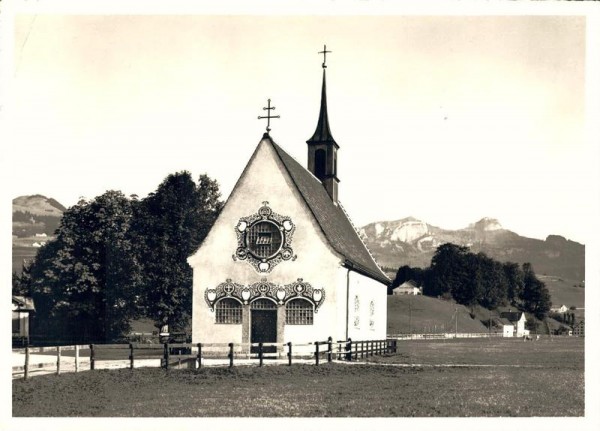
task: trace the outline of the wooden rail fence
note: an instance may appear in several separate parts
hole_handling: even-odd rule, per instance
[[[60,375],[62,353],[75,350],[75,372],[80,371],[80,350],[89,349],[89,370],[95,370],[99,362],[128,361],[128,369],[134,369],[136,360],[151,359],[160,360],[160,367],[167,369],[184,365],[193,368],[201,368],[208,359],[225,359],[229,367],[233,367],[236,361],[258,360],[258,366],[262,367],[266,359],[287,359],[287,364],[292,366],[293,358],[307,360],[313,359],[316,366],[323,360],[330,362],[337,360],[353,361],[376,355],[397,353],[397,343],[396,339],[355,341],[349,340],[334,342],[330,336],[327,341],[318,341],[302,344],[282,343],[175,343],[153,344],[134,343],[126,344],[99,344],[47,347],[27,347],[23,349],[14,349],[13,352],[24,353],[24,366],[13,367],[13,372],[23,371],[23,378],[28,380],[31,369],[46,367],[48,362],[41,364],[30,364],[30,354],[56,352],[56,374]],[[118,350],[122,351],[121,358],[115,359]]]

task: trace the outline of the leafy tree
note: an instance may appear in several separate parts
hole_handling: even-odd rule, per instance
[[[552,304],[550,299],[550,295],[544,283],[537,278],[531,264],[529,263],[523,263],[524,283],[524,287],[521,296],[523,307],[525,310],[533,314],[537,319],[542,320],[546,317]]]
[[[87,341],[107,341],[116,339],[129,329],[129,320],[139,314],[138,288],[139,284],[140,266],[133,252],[133,244],[129,235],[129,230],[133,214],[131,202],[119,191],[109,191],[89,202],[83,200],[65,212],[57,232],[57,238],[40,249],[34,263],[23,273],[28,279],[28,287],[36,304],[38,331],[51,338],[78,342]]]
[[[425,287],[424,293],[430,296],[437,296],[446,293],[451,293],[462,299],[469,295],[463,295],[464,284],[468,281],[468,265],[466,258],[469,252],[467,247],[447,243],[438,247],[432,258],[428,283]]]
[[[505,304],[507,299],[508,283],[502,264],[490,258],[483,253],[476,254],[476,276],[473,277],[479,284],[475,290],[477,302],[488,309],[492,309]]]
[[[188,323],[191,315],[192,293],[192,271],[186,260],[199,246],[208,233],[223,205],[220,199],[218,183],[205,175],[201,175],[196,186],[189,172],[185,171],[170,175],[161,183],[156,191],[140,202],[136,210],[137,214],[133,232],[136,241],[139,260],[145,264],[142,276],[144,311],[145,315],[153,319],[157,328],[167,323],[172,330],[182,330]]]
[[[523,292],[524,286],[524,274],[520,267],[518,263],[511,262],[507,262],[503,264],[505,276],[507,283],[507,298],[512,304],[518,305]]]

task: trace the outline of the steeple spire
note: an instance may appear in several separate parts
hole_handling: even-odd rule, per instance
[[[337,203],[338,186],[339,180],[337,177],[337,151],[339,147],[332,136],[328,119],[326,88],[326,54],[331,52],[324,47],[323,51],[318,53],[324,56],[322,65],[323,71],[323,75],[320,110],[317,127],[312,137],[307,141],[308,147],[308,170],[314,174],[323,184],[334,203]]]
[[[318,123],[315,131],[312,137],[307,142],[308,144],[320,142],[332,142],[337,146],[332,136],[328,120],[326,89],[326,54],[333,52],[327,50],[324,44],[324,49],[318,54],[323,54],[324,58],[322,63],[323,73],[321,101]]]

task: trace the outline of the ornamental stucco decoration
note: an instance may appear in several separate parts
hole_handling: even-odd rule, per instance
[[[221,299],[227,297],[234,298],[246,305],[259,298],[270,298],[276,302],[281,306],[293,299],[301,298],[309,301],[315,308],[315,314],[326,298],[324,289],[316,289],[309,283],[300,278],[291,284],[279,285],[269,282],[264,278],[259,281],[246,286],[233,282],[230,278],[213,289],[208,288],[205,292],[205,301],[209,306],[211,311],[214,311],[215,304]]]
[[[268,273],[282,261],[295,260],[296,256],[291,246],[295,226],[290,217],[277,214],[270,207],[266,200],[256,213],[240,218],[235,228],[238,245],[236,252],[232,255],[233,260],[244,260],[251,264],[259,273]]]

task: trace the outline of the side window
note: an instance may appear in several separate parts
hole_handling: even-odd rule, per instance
[[[287,303],[285,308],[286,312],[286,325],[312,325],[313,323],[314,314],[313,306],[310,302],[303,299],[293,299]]]

